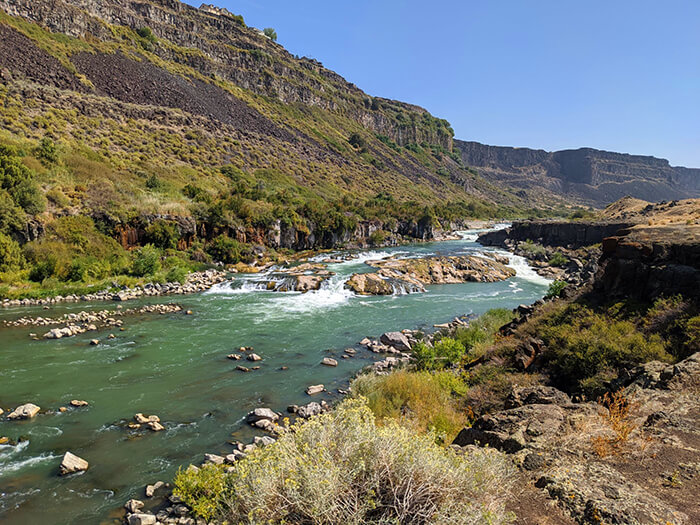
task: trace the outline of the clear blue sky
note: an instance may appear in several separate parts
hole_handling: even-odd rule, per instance
[[[247,24],[260,28],[275,27],[280,41],[291,53],[316,58],[368,93],[418,104],[452,123],[457,138],[499,145],[523,146],[553,150],[585,146],[668,158],[672,164],[700,168],[700,0],[587,0],[486,0],[440,1],[360,0],[341,2],[330,0],[205,0],[243,15]]]

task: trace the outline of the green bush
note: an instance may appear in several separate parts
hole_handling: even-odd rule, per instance
[[[13,272],[21,269],[24,265],[24,258],[19,244],[7,235],[0,233],[0,272]]]
[[[181,266],[175,266],[170,268],[166,274],[165,278],[167,282],[177,282],[183,284],[186,280],[188,273],[189,273],[187,269]]]
[[[521,242],[518,247],[530,257],[538,257],[545,256],[546,252],[545,248],[541,245],[535,243],[529,239],[524,242]]]
[[[23,231],[26,223],[26,216],[24,210],[15,204],[14,199],[13,199],[7,191],[0,189],[0,233],[11,234],[15,234]]]
[[[424,343],[420,342],[413,347],[412,352],[417,364],[418,368],[428,370],[438,370],[459,363],[464,355],[466,350],[464,345],[460,342],[454,339],[445,337],[431,346]]]
[[[140,277],[152,275],[158,272],[161,268],[160,255],[160,251],[152,245],[148,244],[137,251],[134,256],[132,263],[131,274]]]
[[[269,38],[274,41],[277,41],[278,36],[275,30],[275,29],[268,27],[263,30],[263,33]]]
[[[406,426],[414,428],[418,431],[432,431],[440,443],[450,443],[461,429],[468,423],[465,411],[459,407],[453,393],[464,395],[466,388],[457,375],[450,372],[438,372],[398,370],[387,375],[363,374],[353,380],[351,390],[353,395],[365,398],[368,404],[378,421],[393,419],[400,421]]]
[[[140,28],[136,31],[139,36],[144,39],[151,43],[155,43],[157,42],[157,38],[149,27],[144,27]]]
[[[375,247],[383,245],[386,241],[389,235],[386,231],[382,230],[378,230],[369,235],[368,241],[371,246]]]
[[[514,315],[512,311],[501,308],[499,309],[492,309],[484,313],[476,319],[470,322],[468,326],[460,328],[455,332],[455,339],[461,343],[472,358],[477,357],[481,354],[487,345],[493,343],[496,334],[501,327],[514,319]]]
[[[560,267],[564,267],[569,261],[567,257],[560,252],[555,252],[549,260],[548,263],[551,266]]]
[[[214,260],[226,264],[236,264],[249,256],[250,252],[248,246],[222,234],[210,242],[206,247],[206,252],[210,254]]]
[[[459,455],[450,449],[437,445],[430,434],[418,434],[390,420],[380,427],[363,399],[347,400],[330,412],[294,426],[273,444],[257,449],[231,467],[231,473],[222,474],[219,466],[205,466],[197,472],[180,472],[175,480],[174,493],[193,509],[203,509],[202,517],[232,523],[347,524],[429,523],[471,525],[487,523],[494,525],[510,523],[514,517],[504,509],[509,489],[514,481],[514,470],[511,463],[500,454],[491,450],[471,450]]]
[[[42,138],[36,151],[36,156],[40,159],[42,163],[48,166],[49,165],[57,163],[59,158],[57,148],[54,141],[47,137]]]
[[[29,280],[40,283],[55,275],[58,260],[53,254],[48,254],[44,259],[36,262],[32,267],[29,274]]]
[[[579,390],[592,394],[598,394],[604,389],[606,381],[614,378],[622,367],[638,365],[652,360],[671,361],[671,356],[666,352],[664,342],[658,334],[646,334],[639,330],[633,322],[594,312],[589,307],[574,303],[563,308],[541,322],[536,330],[546,346],[545,359],[557,383],[566,390]]]
[[[177,226],[174,222],[158,219],[146,227],[145,232],[147,241],[160,249],[173,249],[177,248],[179,237],[179,231]]]
[[[553,281],[549,286],[548,290],[545,295],[546,298],[555,298],[561,296],[562,291],[569,285],[564,281]]]
[[[45,206],[45,199],[33,179],[34,175],[32,171],[23,164],[19,155],[16,149],[10,146],[0,145],[0,189],[4,190],[10,195],[15,206],[19,207],[30,214],[37,214],[44,210]]]

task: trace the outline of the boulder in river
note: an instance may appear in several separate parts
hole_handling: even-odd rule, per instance
[[[254,362],[259,361],[263,360],[262,359],[259,355],[255,353],[250,353],[252,354],[248,354],[246,358],[248,361],[252,361]]]
[[[81,407],[89,405],[87,401],[74,399],[70,401],[70,405],[74,407]]]
[[[326,357],[322,360],[321,364],[327,366],[335,367],[338,366],[338,362],[334,359],[329,357]]]
[[[257,422],[261,420],[266,420],[270,421],[275,422],[279,419],[279,415],[277,414],[269,408],[261,407],[249,412],[246,418],[247,422],[252,424]]]
[[[156,525],[157,519],[155,515],[146,513],[133,513],[128,516],[128,525]]]
[[[60,475],[65,475],[78,472],[85,471],[89,468],[89,463],[85,460],[75,455],[70,452],[66,452],[60,465]]]
[[[124,508],[130,513],[136,513],[144,507],[144,502],[139,500],[134,499],[130,499],[125,503]]]
[[[318,385],[312,385],[308,387],[307,387],[306,391],[307,395],[314,395],[319,393],[323,391],[325,387],[324,387],[323,383]]]
[[[30,419],[36,416],[40,410],[40,407],[36,405],[31,403],[27,403],[18,407],[7,416],[10,420]]]
[[[165,483],[161,481],[157,481],[157,482],[151,485],[147,485],[145,488],[145,493],[146,497],[151,498],[156,494],[154,493],[162,487],[167,485]]]
[[[381,335],[380,340],[382,343],[395,349],[401,352],[407,352],[411,350],[411,346],[407,337],[403,333],[399,332],[388,332]]]
[[[145,416],[141,413],[138,413],[134,415],[134,419],[137,423],[142,424],[147,424],[150,422],[160,422],[160,418],[156,415]]]

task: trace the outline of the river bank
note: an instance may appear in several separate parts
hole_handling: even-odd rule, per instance
[[[462,314],[477,314],[495,307],[513,308],[543,296],[549,283],[530,270],[520,257],[510,260],[518,275],[504,282],[428,285],[426,293],[383,296],[357,296],[343,286],[353,273],[374,271],[363,262],[388,257],[444,256],[473,254],[484,250],[473,242],[476,231],[463,240],[421,244],[355,253],[353,260],[346,260],[343,252],[319,254],[317,258],[335,260],[327,265],[334,275],[317,290],[306,292],[272,292],[258,288],[259,274],[238,274],[202,293],[178,296],[182,312],[132,317],[125,332],[108,328],[51,341],[30,339],[33,327],[0,328],[4,344],[2,357],[7,366],[0,370],[0,407],[9,408],[32,402],[43,409],[34,419],[14,422],[0,420],[0,434],[15,442],[23,435],[26,439],[19,447],[0,447],[0,484],[5,487],[0,514],[7,523],[96,523],[129,498],[143,498],[144,484],[172,479],[180,465],[201,462],[204,452],[225,456],[233,452],[227,441],[251,442],[255,431],[244,422],[248,412],[264,405],[284,413],[289,404],[302,406],[311,401],[332,403],[358,370],[395,355],[383,356],[357,344],[362,337],[408,326],[425,332]],[[86,460],[91,466],[83,475],[58,478],[58,467],[66,450]],[[159,415],[164,431],[146,432],[127,428],[136,413]],[[51,318],[91,309],[84,303],[60,303],[51,306]],[[241,347],[252,347],[262,360],[250,363],[226,358]],[[157,303],[159,297],[142,297],[130,301],[130,309]],[[87,401],[89,405],[62,413],[56,410],[74,399]],[[41,306],[22,309],[22,317],[46,316]],[[326,390],[310,399],[305,392],[310,385],[323,384]],[[0,313],[0,319],[15,319],[16,311],[8,308]],[[61,516],[48,514],[46,508],[67,509]],[[326,356],[338,362],[336,367],[320,364]],[[235,369],[241,362],[250,370],[247,374]],[[92,347],[89,340],[100,339],[100,344]],[[351,348],[357,351],[352,357],[345,350]]]

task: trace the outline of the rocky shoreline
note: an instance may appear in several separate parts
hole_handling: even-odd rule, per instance
[[[257,448],[266,446],[275,442],[275,437],[282,429],[279,422],[290,415],[298,419],[309,419],[332,409],[331,405],[324,399],[319,402],[311,401],[302,405],[288,405],[286,409],[287,415],[264,406],[253,409],[247,415],[245,420],[247,424],[268,434],[255,436],[250,444],[237,441],[228,444],[234,448],[229,454],[204,453],[199,466],[191,464],[187,467],[187,471],[197,471],[201,466],[209,464],[221,465],[227,469],[234,469],[233,465]],[[158,481],[144,486],[143,499],[129,499],[124,505],[124,522],[130,525],[186,524],[191,525],[218,525],[218,522],[195,519],[190,508],[171,492],[171,484]],[[424,333],[418,330],[406,329],[394,332],[386,332],[376,339],[365,337],[356,345],[374,354],[385,354],[385,357],[363,368],[359,373],[370,372],[378,374],[386,374],[411,360],[410,350],[420,340],[431,346],[436,335],[442,333],[450,333],[460,327],[466,326],[473,317],[465,315],[443,324],[435,325],[436,331],[432,333]],[[305,392],[310,397],[325,391],[324,385],[311,385]],[[349,358],[356,356],[357,350],[350,348],[343,351],[343,355]],[[339,389],[336,393],[341,398],[346,396],[351,392]],[[332,359],[326,358],[323,363],[333,367]]]
[[[79,295],[73,294],[65,296],[59,295],[53,297],[40,299],[3,299],[0,306],[5,307],[30,306],[47,306],[64,302],[120,301],[126,301],[146,297],[169,295],[183,295],[196,293],[208,290],[213,286],[226,280],[228,272],[213,269],[204,271],[190,273],[187,277],[185,283],[172,282],[168,283],[150,283],[132,288],[125,287],[116,291],[106,290],[94,293]]]

